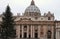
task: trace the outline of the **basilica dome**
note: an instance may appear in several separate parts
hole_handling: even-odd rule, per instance
[[[25,11],[24,16],[41,16],[39,8],[35,5],[34,1],[32,0],[31,3],[31,5],[27,7]]]
[[[40,10],[39,9],[35,4],[33,0],[31,1],[31,5],[26,8],[25,12],[29,12],[27,13],[32,12],[40,13]]]

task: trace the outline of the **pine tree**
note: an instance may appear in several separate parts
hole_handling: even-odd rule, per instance
[[[1,27],[2,29],[1,35],[3,39],[8,39],[14,37],[15,37],[16,31],[15,33],[14,24],[15,24],[14,21],[12,13],[11,13],[9,5],[8,5],[5,12],[3,14]]]

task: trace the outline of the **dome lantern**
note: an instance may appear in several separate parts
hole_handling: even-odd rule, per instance
[[[31,5],[35,5],[34,0],[32,0],[31,3]]]

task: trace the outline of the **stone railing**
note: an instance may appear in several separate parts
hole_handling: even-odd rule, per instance
[[[38,38],[14,38],[17,39],[40,39]]]
[[[40,39],[38,38],[8,38],[11,39]],[[2,39],[1,37],[0,39]]]

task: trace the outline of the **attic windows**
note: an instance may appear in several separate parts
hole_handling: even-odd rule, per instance
[[[48,16],[48,20],[51,20],[50,16],[49,18]]]

